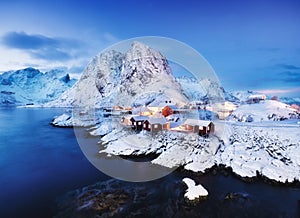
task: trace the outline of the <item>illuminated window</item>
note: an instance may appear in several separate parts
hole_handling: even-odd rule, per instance
[[[143,128],[146,128],[146,124],[142,125],[145,127]]]
[[[208,132],[210,129],[208,125],[207,130]]]
[[[199,130],[203,130],[203,126],[199,126]]]
[[[138,125],[141,125],[141,122],[138,122]]]
[[[158,128],[158,125],[156,124],[155,123],[154,128]]]

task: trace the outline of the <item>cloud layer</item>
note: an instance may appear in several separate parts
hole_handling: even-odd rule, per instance
[[[37,34],[28,34],[24,32],[7,32],[2,38],[2,44],[9,48],[22,50],[28,53],[32,57],[37,59],[50,60],[54,61],[57,60],[61,61],[64,60],[68,60],[74,58],[74,56],[78,55],[80,50],[84,47],[84,43],[78,40],[55,37],[51,37]]]

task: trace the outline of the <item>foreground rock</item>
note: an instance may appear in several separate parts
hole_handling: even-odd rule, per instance
[[[196,186],[195,181],[189,178],[184,178],[182,181],[186,184],[188,188],[184,196],[186,198],[190,201],[194,202],[200,199],[204,199],[208,196],[208,192],[201,184],[197,185]]]
[[[97,183],[68,193],[57,200],[58,208],[58,212],[55,217],[57,218],[64,217],[141,217],[146,214],[150,217],[157,217],[161,216],[168,217],[174,217],[179,210],[179,206],[184,204],[183,197],[183,189],[179,179],[169,184],[166,180],[149,182],[147,183],[130,183],[112,179],[106,181]],[[160,195],[163,191],[164,195]]]

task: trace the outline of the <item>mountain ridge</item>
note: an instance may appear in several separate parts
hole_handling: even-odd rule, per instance
[[[0,105],[7,105],[14,106],[30,104],[42,104],[46,102],[54,100],[56,98],[73,85],[76,81],[75,79],[71,79],[68,73],[62,70],[55,69],[42,73],[40,70],[30,67],[26,68],[13,71],[9,71],[5,72],[0,75]]]

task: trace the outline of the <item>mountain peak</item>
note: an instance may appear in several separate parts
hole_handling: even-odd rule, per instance
[[[137,59],[146,58],[151,58],[164,59],[163,55],[159,52],[144,44],[140,42],[136,41],[135,41],[131,44],[131,48],[127,51],[125,58],[129,61]]]

